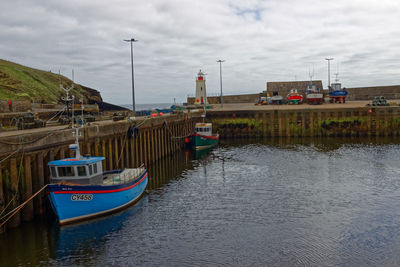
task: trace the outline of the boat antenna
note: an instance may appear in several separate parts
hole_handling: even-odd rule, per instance
[[[84,121],[83,116],[84,118],[83,114],[84,116],[84,111],[83,98],[82,98],[79,100],[81,104],[81,128],[85,127],[84,126]]]
[[[69,147],[71,150],[75,150],[76,158],[76,159],[80,159],[81,157],[79,143],[79,136],[80,136],[83,134],[79,132],[79,127],[75,126],[74,123],[74,106],[72,106],[72,127],[74,131],[72,133],[75,138],[75,143],[70,145]],[[73,99],[76,97],[72,96],[72,100]]]
[[[312,84],[312,80],[314,73],[314,65],[313,67],[313,72],[311,75],[311,71],[309,67],[309,71],[310,83],[311,86]]]
[[[337,62],[337,72],[335,74],[336,78],[335,79],[336,84],[339,80],[338,78],[339,72],[339,62]]]
[[[203,113],[201,115],[203,124],[204,122],[205,124],[206,111],[205,106],[203,106]]]

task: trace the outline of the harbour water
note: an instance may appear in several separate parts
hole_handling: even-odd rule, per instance
[[[326,266],[400,266],[400,139],[343,139],[335,138],[314,140],[295,139],[256,140],[224,143],[207,154],[193,155],[187,150],[149,166],[150,180],[146,194],[138,204],[118,214],[87,222],[59,228],[51,216],[25,224],[0,236],[0,266],[71,266],[75,265],[92,266]]]

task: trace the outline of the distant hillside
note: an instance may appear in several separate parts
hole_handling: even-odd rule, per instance
[[[72,86],[72,81],[61,75],[53,73],[49,71],[44,71],[27,67],[11,62],[0,59],[0,100],[30,100],[34,102],[49,103],[60,103],[62,96],[65,96],[65,91],[60,88],[60,81],[64,88]],[[99,92],[93,89],[81,86],[82,85],[75,84],[74,89],[69,92],[79,98],[83,98],[85,103],[102,102],[102,99]]]

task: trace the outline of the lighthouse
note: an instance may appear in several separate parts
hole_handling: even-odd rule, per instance
[[[204,73],[200,70],[198,73],[198,75],[196,81],[196,92],[195,103],[193,103],[197,105],[204,104],[208,104],[207,101],[206,89],[205,78],[205,73]]]

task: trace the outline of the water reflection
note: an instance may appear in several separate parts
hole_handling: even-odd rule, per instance
[[[293,139],[234,140],[230,142],[224,141],[218,147],[204,153],[196,154],[189,151],[182,151],[149,166],[149,183],[146,194],[138,204],[117,214],[83,223],[60,228],[51,220],[37,221],[9,231],[4,235],[0,235],[0,266],[27,265],[100,265],[123,266],[127,265],[164,266],[205,266],[226,265],[233,266],[398,266],[400,262],[400,169],[398,162],[400,155],[399,139],[360,139]]]
[[[118,213],[89,221],[79,223],[60,227],[56,226],[50,227],[53,231],[51,236],[54,236],[54,257],[55,259],[67,257],[73,258],[83,255],[92,255],[98,253],[102,253],[105,249],[104,245],[108,237],[113,235],[114,232],[123,231],[123,229],[127,220],[138,213],[142,207],[143,203],[141,200],[136,205]]]

